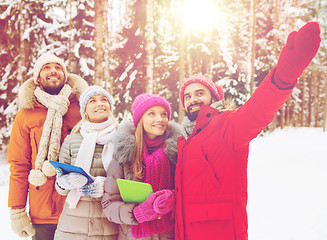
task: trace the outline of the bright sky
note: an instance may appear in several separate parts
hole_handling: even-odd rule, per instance
[[[215,5],[214,6],[214,1],[210,0],[186,0],[185,5],[180,7],[177,11],[180,16],[185,23],[186,29],[187,31],[193,30],[197,30],[205,32],[208,31],[214,27],[218,27],[224,23],[225,16],[223,12]]]

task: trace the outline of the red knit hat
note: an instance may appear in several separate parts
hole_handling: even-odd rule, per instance
[[[140,119],[146,111],[152,107],[157,106],[161,106],[165,108],[167,110],[168,114],[168,120],[170,120],[171,110],[169,104],[165,99],[158,95],[152,94],[142,94],[138,96],[137,96],[134,101],[132,105],[132,110],[134,126],[138,126],[137,125]]]
[[[192,76],[185,81],[182,86],[180,90],[180,98],[183,106],[185,109],[184,102],[184,93],[185,89],[189,84],[194,83],[199,83],[203,85],[208,88],[217,99],[218,101],[224,99],[224,93],[222,87],[215,83],[209,78],[199,74]]]

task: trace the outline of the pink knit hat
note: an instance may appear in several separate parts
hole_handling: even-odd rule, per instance
[[[168,120],[170,120],[171,112],[171,110],[168,102],[163,98],[157,95],[153,94],[142,94],[138,96],[137,96],[134,101],[132,105],[132,110],[134,126],[138,126],[137,125],[140,119],[146,111],[152,107],[157,106],[161,106],[165,108],[167,110],[168,114]]]
[[[202,75],[198,74],[193,76],[192,76],[185,81],[182,86],[180,90],[180,98],[183,106],[185,109],[184,102],[184,93],[185,89],[189,84],[194,83],[199,83],[203,85],[208,88],[217,99],[218,101],[224,99],[224,93],[222,87],[215,83],[210,79]]]

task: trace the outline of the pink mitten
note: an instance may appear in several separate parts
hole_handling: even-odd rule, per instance
[[[175,197],[174,192],[168,189],[163,189],[165,190],[157,191],[162,193],[155,199],[153,206],[154,211],[162,215],[167,213],[173,210],[175,203]]]
[[[139,223],[141,223],[151,221],[160,217],[161,215],[154,211],[153,206],[155,199],[157,198],[158,192],[154,192],[156,193],[151,193],[149,197],[142,203],[135,207],[134,206],[133,212],[136,219]]]
[[[298,32],[294,31],[289,34],[286,44],[283,48],[279,57],[277,65],[276,73],[274,81],[276,85],[282,89],[285,89],[292,86],[296,81],[297,79],[311,62],[313,58],[316,54],[318,50],[321,41],[319,24],[316,22],[309,22],[301,28],[300,28]]]

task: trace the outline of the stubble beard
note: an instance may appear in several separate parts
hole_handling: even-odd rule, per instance
[[[52,95],[58,95],[60,92],[63,86],[63,85],[59,86],[47,86],[43,87],[43,90],[48,93]]]
[[[60,85],[55,85],[43,84],[39,83],[41,84],[39,85],[43,91],[44,91],[52,95],[58,95],[63,87],[65,83],[61,83]],[[51,75],[48,77],[54,76],[58,76],[56,75]],[[45,80],[47,83],[47,81],[48,76]]]
[[[196,105],[200,105],[200,107],[201,109],[201,106],[205,103],[195,103],[197,104],[193,104],[188,107],[186,112],[186,115],[190,121],[194,121],[196,120],[200,110],[199,108],[199,110],[192,112],[190,112],[189,108]]]
[[[190,121],[194,121],[196,120],[198,115],[201,108],[204,103],[203,102],[199,102],[194,104],[193,104],[189,106],[188,105],[187,111],[185,111],[186,116],[188,117]],[[189,108],[196,105],[200,105],[200,109],[196,111],[192,112],[190,112]],[[214,100],[215,99],[211,98],[210,103],[208,105],[210,106]]]

